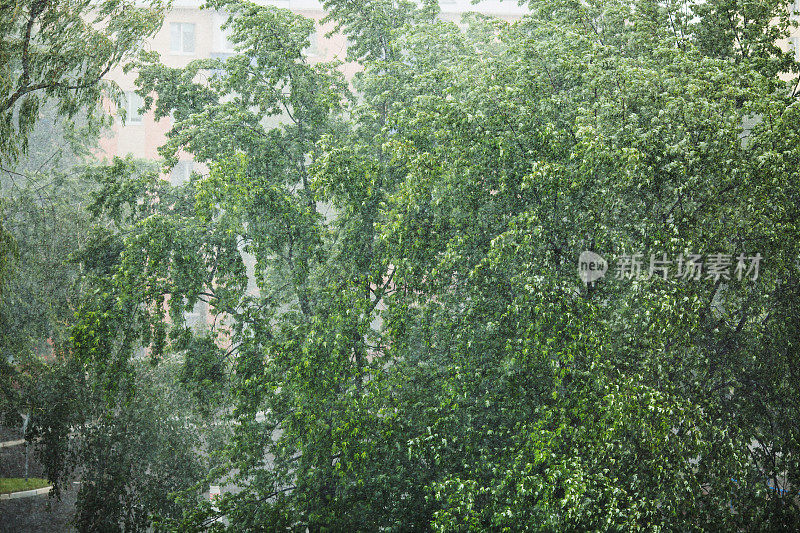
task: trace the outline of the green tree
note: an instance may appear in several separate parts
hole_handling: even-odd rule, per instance
[[[0,3],[0,138],[0,165],[12,165],[27,151],[29,137],[42,114],[53,112],[70,120],[83,113],[95,125],[107,122],[98,109],[102,99],[108,97],[118,102],[121,94],[116,86],[102,78],[113,68],[121,65],[136,54],[143,39],[155,33],[161,25],[164,5],[157,1],[143,7],[124,0],[88,0],[70,1],[50,0],[12,1]],[[5,277],[13,261],[16,248],[11,233],[0,223],[0,287],[5,286]]]
[[[406,195],[396,197],[391,256],[410,260],[397,264],[396,282],[407,286],[425,329],[409,328],[406,307],[398,314],[411,353],[435,344],[429,356],[444,358],[438,366],[452,372],[430,409],[449,397],[445,412],[433,411],[441,429],[417,438],[418,454],[432,443],[443,475],[429,486],[440,505],[434,523],[438,529],[635,529],[641,527],[739,527],[757,520],[765,529],[790,527],[798,511],[793,494],[768,489],[793,487],[793,435],[781,428],[795,394],[785,388],[792,374],[793,316],[797,270],[796,228],[783,213],[796,199],[795,148],[782,140],[778,157],[768,143],[792,134],[790,90],[760,58],[735,52],[723,59],[701,55],[693,39],[710,21],[686,22],[683,34],[670,23],[670,9],[636,10],[623,3],[584,6],[549,2],[534,5],[534,16],[499,36],[500,47],[427,77],[450,82],[444,98],[421,98],[398,114],[397,156],[411,163]],[[604,250],[613,255],[656,250],[674,258],[691,250],[754,255],[756,246],[772,259],[757,283],[731,280],[607,280],[585,289],[575,275],[576,260],[583,249]],[[778,351],[765,321],[775,316],[788,329]],[[757,114],[763,121],[747,135],[743,122]],[[776,240],[775,227],[788,232]]]
[[[137,328],[137,308],[121,305],[115,298],[113,275],[120,265],[124,233],[129,231],[130,206],[108,207],[109,216],[100,217],[97,210],[106,200],[96,182],[107,183],[114,172],[125,167],[128,176],[138,176],[135,189],[138,194],[148,186],[167,187],[152,164],[118,160],[116,166],[101,172],[90,169],[79,177],[86,189],[67,188],[82,200],[78,201],[64,194],[65,203],[79,212],[72,222],[83,222],[81,238],[67,239],[65,223],[51,238],[62,238],[63,254],[51,264],[35,264],[43,255],[33,250],[34,264],[52,274],[64,270],[64,275],[54,280],[66,285],[53,287],[39,298],[45,306],[64,308],[61,324],[46,312],[30,313],[32,323],[20,325],[18,336],[28,343],[21,356],[28,354],[42,335],[51,334],[52,353],[45,364],[40,357],[26,355],[16,360],[17,406],[31,416],[26,438],[32,443],[57,497],[76,480],[79,485],[74,523],[79,531],[144,531],[163,520],[178,518],[196,505],[207,485],[203,483],[211,465],[207,456],[217,447],[212,439],[226,428],[208,427],[203,407],[193,398],[197,371],[186,379],[183,367],[171,359],[159,358],[160,365],[153,366],[154,359],[143,357],[142,340],[130,331]],[[53,280],[44,276],[32,285],[44,291]],[[7,313],[14,320],[24,307],[24,303]],[[144,342],[158,342],[158,331]],[[158,194],[161,199],[169,202],[170,194]],[[209,382],[197,380],[206,388]],[[207,401],[207,393],[199,399]]]
[[[65,2],[44,0],[29,2],[4,2],[0,7],[0,160],[2,171],[3,218],[0,222],[0,294],[4,295],[0,311],[2,315],[3,380],[0,386],[6,399],[14,395],[13,370],[8,358],[20,357],[32,342],[56,341],[54,329],[58,323],[62,324],[71,299],[67,293],[74,285],[74,271],[64,260],[76,244],[72,239],[82,217],[80,205],[68,203],[76,198],[70,179],[65,173],[47,176],[58,162],[67,167],[75,163],[66,153],[87,144],[75,136],[76,124],[88,123],[90,136],[104,119],[98,112],[102,97],[118,99],[119,93],[102,77],[137,52],[142,39],[158,30],[163,10],[161,3],[144,7],[118,1],[95,1]],[[25,157],[31,135],[37,152]],[[61,143],[56,152],[50,150],[54,143]],[[8,411],[8,403],[4,399],[3,410]]]
[[[142,7],[123,0],[85,0],[73,1],[44,0],[20,1],[14,0],[0,4],[0,32],[3,36],[0,46],[0,154],[0,164],[12,162],[27,148],[27,138],[48,102],[53,104],[58,114],[70,118],[88,109],[93,113],[112,86],[102,78],[113,68],[134,57],[143,39],[155,33],[160,26],[163,14],[163,5],[157,1]],[[119,98],[119,94],[112,91],[111,95]]]
[[[462,27],[436,20],[434,4],[326,2],[332,18],[352,41],[352,57],[363,64],[351,99],[333,64],[309,65],[302,53],[313,25],[285,10],[242,2],[214,2],[227,10],[236,56],[172,70],[152,61],[139,67],[142,94],[157,93],[156,115],[174,114],[176,123],[162,152],[170,160],[182,148],[209,165],[210,172],[174,189],[123,161],[96,171],[105,183],[96,208],[129,223],[106,296],[84,309],[71,346],[79,359],[104,372],[106,389],[117,387],[136,341],[151,346],[151,358],[184,356],[183,381],[199,384],[198,392],[223,391],[215,413],[235,423],[219,475],[239,487],[216,504],[190,508],[169,527],[192,530],[567,530],[792,528],[798,517],[797,360],[799,284],[797,104],[780,72],[797,72],[796,63],[772,43],[790,27],[778,5],[548,1],[530,3],[531,15],[514,24],[471,15]],[[589,287],[576,274],[578,255],[586,249],[611,257],[643,253],[645,274],[653,258],[723,253],[733,261],[727,279],[704,269],[701,279],[656,276],[617,279],[613,270]],[[195,340],[182,318],[201,298],[211,305],[215,319],[209,334]],[[759,278],[737,277],[735,257],[763,256]],[[213,72],[206,85],[194,81],[203,68]]]
[[[5,205],[2,222],[14,251],[12,267],[4,277],[5,297],[0,304],[0,344],[4,369],[0,397],[0,411],[6,424],[16,428],[21,425],[20,415],[28,412],[27,402],[30,382],[39,372],[41,358],[52,356],[55,347],[65,342],[81,290],[79,281],[80,269],[70,258],[71,253],[81,246],[90,224],[87,196],[94,185],[79,177],[77,169],[91,150],[94,128],[80,121],[68,125],[65,121],[42,118],[28,137],[35,153],[20,158],[13,168],[0,169],[0,189]]]

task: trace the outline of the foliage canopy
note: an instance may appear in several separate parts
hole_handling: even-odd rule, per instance
[[[201,402],[208,426],[225,419],[232,429],[210,477],[236,487],[219,500],[163,510],[160,527],[190,531],[529,530],[533,531],[787,529],[798,522],[800,281],[800,142],[800,106],[786,77],[798,71],[793,58],[773,44],[792,24],[780,3],[532,0],[530,15],[512,24],[473,14],[460,26],[437,19],[434,3],[324,1],[362,67],[350,90],[334,64],[310,63],[304,54],[313,23],[287,10],[236,0],[213,0],[209,6],[227,10],[235,56],[191,62],[185,69],[166,68],[150,53],[138,67],[141,92],[159,115],[176,117],[163,153],[169,163],[183,149],[210,168],[175,189],[129,160],[92,170],[102,187],[91,210],[115,222],[111,231],[88,244],[85,264],[100,289],[84,300],[71,335],[70,354],[111,409],[137,404],[135,348],[144,344],[154,365],[181,363],[180,382]],[[611,257],[642,252],[645,258],[720,254],[764,257],[758,278],[730,276],[605,278],[587,287],[576,274],[577,258],[586,249]],[[185,317],[200,301],[210,304],[213,324],[201,333],[187,326]]]

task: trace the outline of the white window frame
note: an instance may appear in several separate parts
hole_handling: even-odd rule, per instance
[[[177,55],[194,55],[196,52],[196,45],[197,37],[196,26],[194,23],[184,22],[171,22],[169,27],[170,49],[171,53]],[[185,39],[186,31],[187,28],[191,28],[192,40],[191,45],[191,50],[187,50],[187,43]],[[176,34],[174,34],[177,30],[177,42],[175,38]]]
[[[320,56],[319,41],[319,34],[316,32],[309,34],[309,46],[304,49],[303,51],[306,56],[312,58]]]
[[[170,175],[170,184],[173,186],[179,186],[188,182],[191,175],[194,169],[194,162],[191,160],[179,160],[177,164],[172,169]]]
[[[209,308],[208,303],[199,299],[198,300],[192,310],[184,313],[184,321],[186,326],[196,331],[206,328],[208,324],[207,317]]]
[[[144,106],[144,101],[135,91],[125,91],[124,97],[125,103],[125,125],[134,124],[141,124],[143,120],[143,114],[138,111]]]

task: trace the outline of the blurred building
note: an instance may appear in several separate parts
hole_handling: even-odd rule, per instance
[[[159,53],[163,65],[176,68],[184,67],[192,60],[204,58],[224,58],[233,54],[233,49],[221,27],[227,18],[227,13],[201,8],[203,0],[175,0],[172,8],[166,15],[161,30],[145,44],[145,48]],[[111,131],[101,141],[101,158],[130,155],[140,158],[159,160],[157,148],[166,142],[166,134],[172,126],[169,117],[156,121],[152,110],[141,115],[142,100],[135,92],[135,72],[124,74],[120,68],[107,76],[118,84],[125,92],[127,118],[124,124],[117,120]],[[260,4],[289,9],[316,22],[316,31],[311,38],[311,45],[306,51],[310,62],[329,61],[334,59],[345,60],[347,48],[347,39],[339,34],[325,37],[333,28],[333,23],[320,24],[326,13],[318,0],[255,0]],[[440,0],[441,17],[446,20],[459,21],[465,12],[476,11],[510,20],[519,18],[528,10],[513,1],[488,0],[473,6],[471,0]],[[170,179],[175,185],[184,182],[195,168],[189,155],[185,153],[171,173]],[[348,79],[357,71],[357,65],[346,63],[341,67]]]

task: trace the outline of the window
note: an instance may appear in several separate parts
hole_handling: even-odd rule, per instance
[[[198,300],[191,312],[184,313],[184,317],[186,326],[194,330],[202,330],[207,324],[208,305],[205,301]]]
[[[136,93],[132,91],[125,91],[125,124],[142,124],[142,115],[140,111],[144,104],[143,99]]]
[[[193,168],[193,162],[188,160],[181,160],[172,169],[170,177],[170,182],[172,186],[179,186],[189,181]]]
[[[148,354],[148,349],[145,347],[140,345],[136,347],[135,346],[133,353],[133,359],[138,360],[144,359]]]
[[[309,46],[304,49],[304,51],[307,56],[314,57],[319,55],[319,48],[318,37],[317,33],[313,33],[309,35]]]
[[[195,25],[191,23],[170,23],[170,48],[173,53],[186,54],[192,54],[195,50]]]

